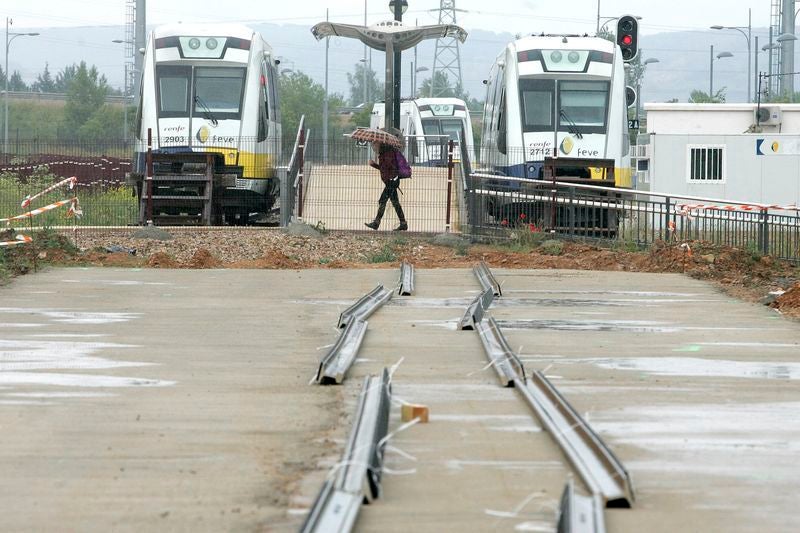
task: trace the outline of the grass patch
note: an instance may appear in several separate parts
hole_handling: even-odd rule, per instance
[[[559,240],[551,239],[543,242],[539,247],[539,251],[544,255],[559,256],[563,253],[564,249],[564,243]]]
[[[394,262],[397,258],[395,253],[391,246],[386,243],[381,250],[371,255],[367,256],[367,261],[374,264],[379,263]]]

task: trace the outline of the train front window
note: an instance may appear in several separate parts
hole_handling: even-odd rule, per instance
[[[560,131],[568,130],[571,125],[570,121],[584,133],[606,133],[606,120],[608,108],[609,86],[608,81],[560,81],[559,86],[559,105],[562,112],[559,127]]]
[[[166,66],[157,68],[159,116],[163,118],[183,117],[187,117],[189,113],[188,95],[189,91],[191,71],[190,67],[176,67]]]
[[[449,136],[449,139],[455,141],[459,141],[459,139],[464,137],[462,122],[459,120],[442,120],[441,123],[442,134]]]
[[[241,106],[246,68],[212,67],[196,67],[194,75],[194,91],[195,99],[194,115],[201,116],[205,113],[209,113],[218,119],[239,119],[241,114]]]
[[[522,105],[523,132],[532,132],[553,131],[553,105],[555,89],[555,82],[551,80],[520,79],[520,98]]]

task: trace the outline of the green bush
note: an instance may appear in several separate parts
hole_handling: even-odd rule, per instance
[[[543,255],[558,256],[562,254],[564,249],[564,243],[559,240],[551,239],[545,241],[540,244],[539,250]]]
[[[386,243],[380,251],[373,254],[367,257],[368,263],[381,263],[392,262],[396,260],[396,256],[392,248]]]

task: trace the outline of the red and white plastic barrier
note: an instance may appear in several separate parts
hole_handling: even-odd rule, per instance
[[[7,218],[0,219],[0,223],[9,223],[13,221],[23,220],[31,218],[40,214],[66,205],[71,205],[67,215],[81,216],[82,212],[78,203],[77,197],[73,197],[73,198],[62,200],[37,209],[32,210],[26,213]]]
[[[15,240],[11,241],[0,242],[0,247],[10,247],[18,245],[26,244],[32,242],[32,238],[28,236],[24,235],[17,235]]]
[[[21,207],[24,208],[28,207],[32,202],[45,194],[50,192],[60,187],[65,185],[69,185],[69,190],[74,189],[78,181],[77,177],[74,176],[63,180],[55,184],[32,196],[28,195],[21,203]]]
[[[710,210],[735,212],[736,211],[752,212],[757,211],[775,210],[796,211],[800,211],[800,207],[796,204],[786,205],[782,206],[778,205],[750,204],[734,205],[687,204],[679,204],[677,207],[677,212],[682,215],[690,215],[692,211]]]

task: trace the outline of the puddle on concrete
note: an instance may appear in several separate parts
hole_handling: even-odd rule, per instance
[[[658,297],[687,298],[708,297],[708,295],[699,293],[665,292],[649,291],[625,291],[621,290],[617,291],[601,290],[567,290],[569,289],[560,290],[511,289],[503,289],[504,294],[513,293],[546,294],[570,294],[585,295],[589,294],[596,295],[611,295],[634,296],[649,297],[653,298]],[[723,301],[717,299],[713,301]]]
[[[606,369],[636,371],[657,375],[728,378],[772,379],[781,380],[795,380],[800,379],[800,363],[784,362],[758,362],[676,357],[653,357],[649,358],[624,358],[606,359],[600,358],[560,360],[559,363],[571,363],[590,364]]]
[[[513,395],[509,395],[508,389],[492,384],[481,385],[475,384],[465,384],[461,385],[432,383],[428,384],[415,384],[403,383],[399,380],[393,382],[393,395],[410,403],[432,404],[438,402],[451,402],[474,401],[477,397],[482,401],[506,401],[515,404],[517,400]]]
[[[800,349],[800,343],[791,344],[787,343],[773,343],[751,342],[697,342],[688,344],[703,346],[714,346],[737,347],[773,348],[787,348]]]
[[[174,385],[175,381],[98,375],[46,373],[18,372],[0,372],[0,384],[24,385],[40,385],[97,388],[136,387],[161,387]]]
[[[148,366],[152,363],[120,361],[93,356],[98,352],[105,350],[113,350],[139,347],[135,345],[87,342],[51,341],[15,340],[0,340],[0,371],[43,370],[76,369],[82,370]]]
[[[702,327],[669,325],[669,322],[623,320],[562,320],[540,319],[505,319],[496,321],[501,328],[516,330],[556,330],[648,333],[677,333],[689,331],[740,331],[749,330],[764,331],[764,328],[720,327]]]
[[[26,328],[34,328],[45,327],[47,324],[35,323],[0,323],[0,328],[19,328],[21,329]]]
[[[86,324],[99,325],[104,324],[126,322],[142,316],[142,313],[104,312],[92,312],[33,308],[3,307],[0,312],[5,314],[36,315],[46,317],[57,323],[80,324]]]
[[[747,479],[752,482],[767,485],[776,479],[796,484],[797,470],[794,465],[800,449],[800,402],[779,403],[658,405],[626,407],[612,411],[592,412],[592,425],[611,445],[628,444],[644,450],[644,455],[625,462],[629,470],[640,471],[705,474]],[[749,494],[753,489],[741,488]]]
[[[32,393],[5,393],[2,395],[6,397],[27,398],[42,398],[46,399],[53,398],[104,398],[117,396],[116,394],[95,392],[36,392]]]
[[[533,522],[529,521],[527,522],[522,522],[514,526],[514,530],[523,532],[546,533],[556,533],[556,527],[552,523],[548,522]]]
[[[466,467],[483,467],[504,470],[543,470],[564,469],[565,465],[558,461],[502,461],[480,460],[468,460],[452,459],[445,462],[446,468],[458,471],[462,470]]]
[[[452,319],[450,320],[414,320],[413,323],[421,326],[436,327],[445,329],[451,331],[457,331],[461,319]]]
[[[529,421],[532,416],[522,415],[474,414],[437,414],[431,413],[430,418],[431,420],[453,422],[475,422],[524,421]]]

